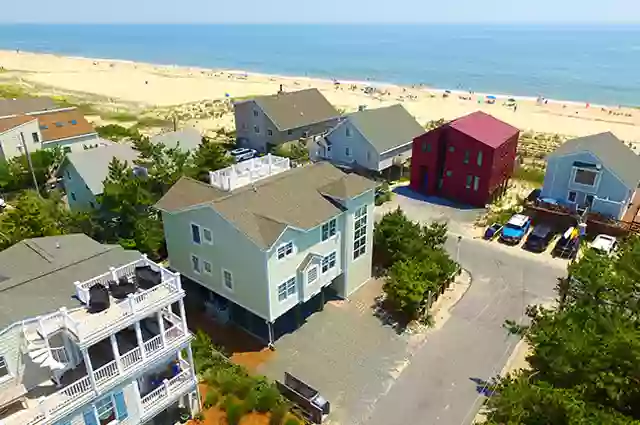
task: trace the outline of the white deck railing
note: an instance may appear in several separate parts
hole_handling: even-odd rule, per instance
[[[195,377],[187,363],[180,373],[171,379],[163,381],[163,384],[141,398],[142,412],[141,419],[147,419],[152,416],[156,412],[164,409],[176,398],[182,395],[191,388],[197,384]]]
[[[72,404],[93,393],[93,389],[90,377],[87,375],[53,394],[41,400],[39,406],[34,408],[31,416],[27,419],[22,413],[6,418],[1,425],[35,425],[56,415]],[[165,354],[175,349],[180,345],[172,345],[176,341],[181,341],[183,337],[189,335],[188,331],[184,330],[181,325],[176,325],[164,331],[164,338],[166,345],[162,344],[162,335],[158,335],[148,341],[144,345],[145,354],[144,359],[139,346],[120,356],[120,368],[125,372],[149,362],[165,350]],[[122,376],[116,359],[96,369],[93,373],[98,388],[111,384]],[[181,363],[190,374],[188,363]],[[154,341],[160,341],[159,345]]]
[[[230,166],[220,170],[209,172],[210,182],[211,185],[226,191],[230,191],[257,181],[270,176],[290,170],[290,162],[289,158],[275,156],[271,154],[250,159]]]

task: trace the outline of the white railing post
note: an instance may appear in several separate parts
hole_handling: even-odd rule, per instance
[[[134,379],[132,383],[133,391],[134,389],[134,394],[136,395],[135,399],[135,403],[136,403],[141,416],[144,415],[143,408],[142,399],[139,387],[138,379]]]
[[[135,313],[135,303],[134,294],[128,294],[127,297],[127,301],[130,311],[131,315]]]
[[[85,364],[85,367],[93,390],[95,394],[98,394],[98,391],[96,382],[93,369],[90,358],[87,348],[82,348],[81,350]]]
[[[117,283],[118,282],[118,278],[116,270],[116,268],[112,266],[112,267],[109,268],[111,275],[112,280]]]
[[[166,379],[164,379],[163,382],[163,384],[167,398],[170,396],[170,392],[169,381]]]
[[[175,272],[177,273],[174,273],[175,280],[174,280],[176,287],[176,288],[178,291],[182,289],[181,280],[181,276],[180,272]]]
[[[119,350],[116,337],[114,333],[110,335],[110,340],[113,353],[114,359],[116,362],[117,368],[119,373],[123,373],[123,367],[121,361]]]
[[[163,350],[167,346],[166,335],[165,331],[164,320],[162,316],[162,309],[161,309],[157,311],[156,315],[158,322],[159,330],[161,338],[162,346]]]
[[[193,358],[193,352],[191,346],[191,344],[189,343],[186,348],[187,348],[187,353],[189,365],[189,366],[192,371],[194,367]]]
[[[135,332],[138,345],[140,349],[141,355],[143,362],[146,358],[146,354],[144,346],[144,341],[143,339],[139,321],[136,321],[134,324]]]
[[[65,329],[69,329],[70,327],[69,318],[67,314],[67,308],[65,307],[61,307],[59,310],[60,314],[62,315],[63,321],[63,325]]]
[[[184,334],[188,333],[186,312],[184,304],[184,298],[179,298],[181,299],[177,302],[179,303],[179,307],[182,323],[182,330]]]

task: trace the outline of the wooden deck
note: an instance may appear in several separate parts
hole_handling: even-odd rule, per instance
[[[622,221],[634,223],[640,223],[640,189],[637,189],[634,195],[632,202],[627,211],[623,217]]]

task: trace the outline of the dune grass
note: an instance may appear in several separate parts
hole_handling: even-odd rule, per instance
[[[0,98],[4,98],[8,99],[15,98],[24,97],[29,95],[27,91],[24,88],[17,85],[9,84],[0,85]]]

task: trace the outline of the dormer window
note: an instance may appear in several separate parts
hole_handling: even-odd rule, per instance
[[[280,260],[293,254],[293,242],[290,241],[278,247],[277,254],[277,258]]]
[[[578,184],[590,186],[594,186],[597,178],[598,172],[595,170],[583,169],[579,168],[575,170],[574,182]]]

